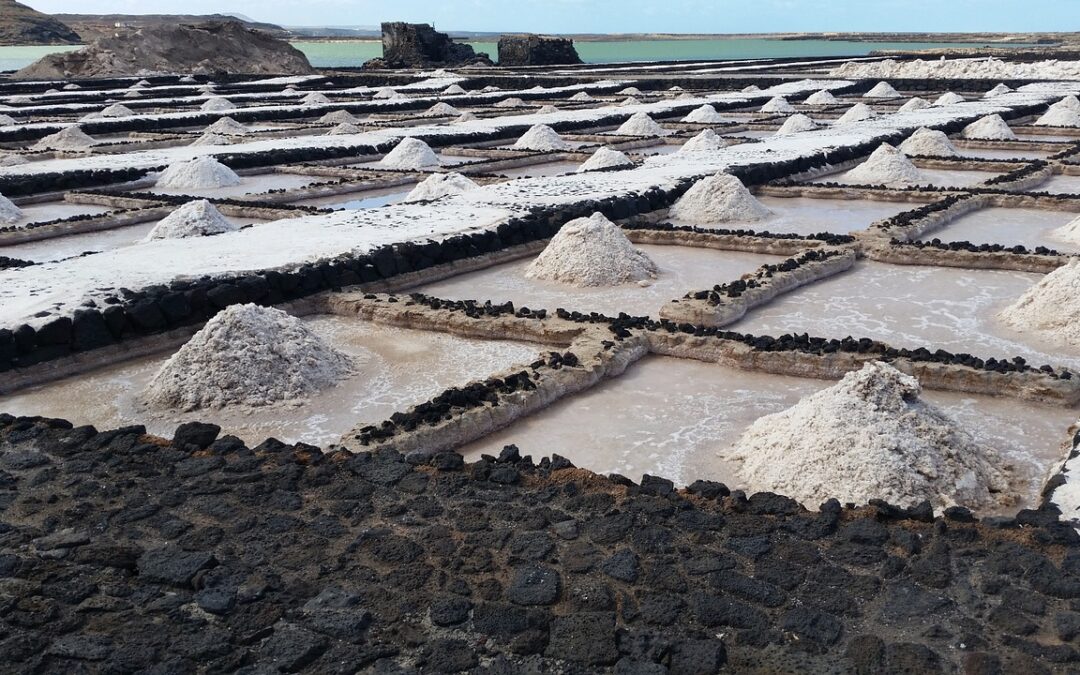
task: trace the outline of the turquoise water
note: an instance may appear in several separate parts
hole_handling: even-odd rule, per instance
[[[28,65],[48,54],[53,53],[69,51],[80,48],[77,46],[0,46],[0,71],[19,69]]]

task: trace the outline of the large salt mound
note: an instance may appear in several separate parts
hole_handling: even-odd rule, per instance
[[[572,145],[566,141],[550,127],[542,124],[533,126],[514,143],[512,147],[516,149],[543,151],[563,151],[573,149]]]
[[[344,109],[327,113],[318,119],[316,123],[323,124],[356,124],[361,120]]]
[[[681,220],[701,224],[762,221],[773,214],[751,194],[738,178],[726,173],[720,172],[697,182],[675,202],[670,211],[671,217]]]
[[[665,136],[671,133],[656,122],[647,114],[643,112],[637,112],[628,119],[614,132],[621,135],[654,137],[657,136]]]
[[[924,127],[917,130],[898,147],[900,151],[909,156],[942,157],[955,157],[961,154],[942,131],[928,129]]]
[[[238,405],[255,407],[279,403],[296,403],[334,384],[354,370],[350,358],[334,349],[312,332],[298,319],[276,309],[246,304],[231,306],[217,314],[158,370],[143,393],[143,400],[153,408],[185,411]]]
[[[633,163],[627,155],[620,151],[603,146],[594,152],[592,156],[578,167],[576,173],[581,173],[598,170],[611,168],[632,166]]]
[[[1080,259],[1071,259],[1067,264],[1046,275],[1041,281],[1032,287],[1015,302],[1001,311],[998,316],[1005,324],[1018,331],[1035,333],[1055,344],[1072,347],[1080,346],[1080,325],[1076,318],[1080,310]],[[1054,232],[1055,236],[1075,236],[1077,227],[1074,222]],[[1071,226],[1071,231],[1060,232]]]
[[[964,139],[981,140],[1016,140],[1016,135],[998,113],[984,117],[968,125],[962,130],[961,135]]]
[[[754,491],[771,491],[793,497],[811,508],[831,498],[861,504],[876,498],[906,508],[928,499],[937,509],[956,505],[978,509],[1007,504],[1008,477],[996,452],[979,444],[944,413],[919,398],[921,387],[917,380],[884,363],[871,362],[856,372],[848,373],[838,384],[806,397],[790,409],[757,419],[735,445],[730,458],[743,461],[739,471]]]
[[[685,116],[682,121],[688,123],[699,123],[703,124],[720,123],[726,121],[724,117],[711,105],[705,104],[695,109]]]
[[[1054,107],[1053,106],[1033,123],[1037,126],[1070,127],[1074,128],[1080,127],[1080,112],[1069,107],[1064,106]]]
[[[461,111],[454,107],[444,102],[438,102],[429,108],[424,114],[426,116],[455,116],[461,114]]]
[[[965,101],[964,97],[952,92],[947,92],[934,101],[934,106],[939,106],[950,105],[960,103]]]
[[[814,130],[818,128],[817,124],[810,118],[806,115],[797,113],[786,119],[776,133],[779,136],[788,135],[801,132]]]
[[[838,104],[839,100],[828,90],[820,90],[809,96],[804,102],[806,105],[829,105]]]
[[[882,144],[874,151],[866,161],[847,172],[846,177],[851,181],[863,184],[874,185],[901,186],[918,184],[921,180],[921,176],[918,170],[904,154],[889,144]]]
[[[385,168],[411,170],[435,167],[439,165],[439,159],[435,152],[423,141],[412,137],[402,139],[392,151],[379,161],[379,165]]]
[[[200,109],[203,111],[223,111],[236,109],[238,107],[226,98],[218,96],[208,98],[202,105]]]
[[[873,118],[877,115],[867,104],[859,102],[855,104],[836,120],[834,124],[843,124],[857,122]]]
[[[459,194],[479,187],[476,183],[462,174],[454,172],[435,173],[416,185],[404,199],[403,202],[412,202],[433,200],[446,196]]]
[[[574,219],[564,224],[537,258],[527,267],[526,276],[530,278],[553,281],[579,287],[599,287],[646,281],[657,277],[658,268],[648,256],[634,248],[621,229],[600,213],[594,213],[591,217]]]
[[[330,104],[331,100],[323,94],[318,92],[312,92],[301,98],[301,104],[307,106],[323,105]]]
[[[689,140],[684,143],[677,152],[679,153],[700,152],[715,152],[727,146],[726,141],[711,129],[705,129]]]
[[[162,172],[156,182],[156,186],[160,188],[179,189],[208,189],[235,186],[241,183],[240,177],[228,167],[220,163],[213,156],[202,156],[186,162],[171,165]]]
[[[793,113],[797,110],[782,96],[776,96],[771,99],[760,108],[760,112],[767,113],[783,113],[788,114]]]
[[[118,103],[115,103],[108,106],[100,111],[100,116],[107,118],[118,118],[131,116],[135,114],[133,110],[122,104]]]
[[[65,128],[58,132],[42,138],[31,147],[35,150],[80,150],[89,148],[97,142],[85,133],[77,126],[72,126]]]
[[[901,106],[898,110],[898,112],[913,112],[932,107],[932,104],[924,99],[919,97],[913,97]]]
[[[22,218],[22,211],[13,203],[0,193],[0,224],[9,225],[13,224]]]
[[[888,83],[883,81],[877,84],[870,90],[863,94],[863,98],[896,98],[900,96],[900,93]]]
[[[222,215],[215,206],[207,200],[195,200],[187,203],[175,210],[158,223],[146,236],[145,241],[207,236],[230,232],[239,229]]]
[[[226,116],[219,119],[205,129],[205,132],[228,135],[245,135],[251,133],[247,127],[230,117]]]

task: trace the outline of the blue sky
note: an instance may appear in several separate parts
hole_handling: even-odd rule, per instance
[[[289,25],[375,25],[388,19],[433,23],[442,30],[561,32],[638,32],[715,33],[817,31],[993,31],[1080,30],[1080,0],[301,0],[22,0],[40,11],[90,13],[193,13],[236,12],[254,19]]]

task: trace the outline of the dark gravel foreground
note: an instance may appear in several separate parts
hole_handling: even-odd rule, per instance
[[[722,485],[702,482],[677,493],[668,480],[645,478],[640,486],[575,469],[558,457],[535,464],[508,449],[500,459],[465,465],[457,454],[442,454],[417,465],[396,454],[350,454],[268,441],[252,450],[208,425],[184,425],[172,442],[146,435],[141,427],[102,432],[60,421],[0,416],[0,668],[5,672],[80,672],[540,673],[701,674],[717,672],[994,673],[1077,672],[1080,628],[1080,555],[1076,533],[1045,509],[977,523],[961,508],[935,518],[928,508],[900,509],[880,504],[849,510],[832,501],[813,513],[776,494],[729,495]]]

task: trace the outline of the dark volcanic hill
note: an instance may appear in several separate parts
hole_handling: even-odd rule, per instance
[[[117,27],[131,29],[180,24],[198,24],[212,22],[238,21],[248,28],[255,29],[281,37],[288,35],[289,31],[275,24],[258,22],[222,14],[203,15],[129,14],[58,14],[54,16],[75,30],[88,42],[102,35],[114,33]]]
[[[59,20],[12,0],[0,0],[0,45],[78,44],[82,41],[77,33]]]

